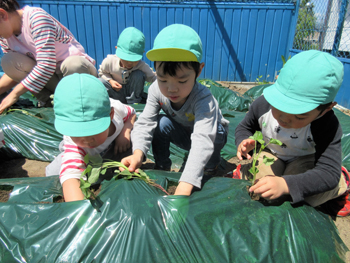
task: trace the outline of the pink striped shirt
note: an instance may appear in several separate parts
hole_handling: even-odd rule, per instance
[[[103,155],[103,154],[111,145],[115,139],[120,133],[124,126],[124,122],[128,120],[131,116],[135,114],[135,110],[131,107],[123,104],[118,100],[110,99],[111,105],[114,109],[114,116],[112,122],[115,125],[116,129],[115,133],[111,136],[109,136],[105,142],[97,147],[93,148],[85,148],[77,146],[69,136],[64,136],[63,141],[63,151],[61,167],[60,174],[60,180],[61,184],[68,179],[75,178],[80,179],[82,172],[86,169],[86,165],[84,161],[84,158],[86,154],[94,155],[99,154]]]
[[[37,64],[25,79],[20,83],[30,91],[34,93],[40,92],[55,72],[60,70],[58,62],[61,62],[69,56],[75,55],[82,56],[88,59],[91,63],[95,64],[94,60],[86,54],[84,49],[80,43],[76,40],[71,32],[58,21],[41,8],[25,6],[23,9],[22,28],[22,33],[18,36],[13,35],[8,39],[0,38],[0,44],[3,51],[5,53],[13,51],[24,54],[36,60]]]

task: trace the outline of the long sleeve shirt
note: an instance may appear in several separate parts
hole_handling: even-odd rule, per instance
[[[228,127],[229,121],[223,117],[216,100],[213,96],[208,88],[196,82],[191,92],[183,106],[178,111],[172,108],[170,100],[163,95],[160,90],[156,80],[150,87],[148,91],[148,97],[146,105],[135,124],[131,136],[133,144],[133,151],[139,149],[146,155],[151,145],[154,131],[157,125],[157,120],[160,110],[187,129],[191,132],[191,146],[185,168],[179,181],[186,182],[200,188],[203,175],[203,169],[213,153],[218,123],[221,123],[228,132]]]
[[[265,96],[261,96],[252,103],[248,112],[245,117],[236,128],[235,135],[237,148],[242,141],[249,138],[257,131],[261,131],[266,142],[272,138],[280,140],[283,146],[275,145],[269,145],[268,147],[276,156],[284,161],[291,162],[294,158],[311,154],[315,154],[315,167],[301,174],[283,176],[288,186],[294,204],[304,200],[305,197],[328,191],[335,188],[338,185],[341,173],[341,144],[342,130],[339,122],[333,111],[329,111],[306,126],[299,129],[286,129],[278,125],[277,120],[273,118],[271,111],[271,107],[264,97]]]
[[[124,122],[128,120],[136,112],[133,108],[127,105],[122,104],[120,101],[116,100],[110,99],[111,105],[114,109],[114,116],[112,122],[116,129],[114,133],[107,138],[105,142],[97,147],[93,148],[81,147],[75,144],[72,139],[68,136],[64,136],[59,148],[63,151],[61,167],[59,176],[61,184],[68,179],[74,178],[78,180],[81,176],[82,172],[86,169],[86,165],[84,161],[85,154],[95,155],[99,154],[102,156],[108,151],[113,144],[114,140],[120,133],[124,126]]]
[[[14,35],[7,39],[0,37],[0,44],[3,52],[5,53],[14,51],[28,56],[36,60],[37,64],[24,80],[20,83],[26,88],[33,93],[39,93],[55,72],[58,64],[69,56],[75,55],[87,58],[91,63],[95,64],[94,60],[86,54],[84,49],[80,43],[76,40],[71,32],[58,21],[41,8],[25,6],[23,9],[22,28],[19,37]]]
[[[151,83],[155,81],[156,79],[156,75],[149,66],[145,62],[140,60],[138,64],[132,68],[131,69],[127,69],[123,67],[120,66],[120,58],[115,55],[107,55],[107,56],[102,62],[99,69],[99,77],[103,78],[104,80],[109,81],[111,78],[121,84],[126,84],[127,79],[126,81],[125,77],[123,80],[123,72],[126,72],[128,76],[132,71],[139,70],[140,70],[145,73],[146,81]]]

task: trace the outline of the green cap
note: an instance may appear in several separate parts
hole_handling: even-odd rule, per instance
[[[173,24],[166,27],[159,32],[154,41],[153,49],[147,52],[146,56],[149,60],[154,61],[165,61],[182,62],[186,61],[195,62],[201,62],[202,56],[202,43],[200,38],[198,34],[191,27],[181,24]]]
[[[141,60],[144,52],[145,46],[145,37],[143,33],[139,30],[134,27],[129,27],[125,29],[124,29],[120,35],[118,41],[117,45],[116,54],[119,58],[127,61],[131,61],[133,62]]]
[[[109,97],[106,89],[100,80],[93,76],[88,74],[80,74],[77,73],[67,76],[62,79],[57,86],[54,95],[54,99],[55,127],[58,132],[64,135],[76,137],[82,137],[96,135],[106,130],[109,126],[111,122],[110,116],[111,108]]]
[[[315,50],[309,50],[298,54],[289,59],[282,69],[275,83],[264,90],[263,93],[266,100],[275,108],[283,112],[291,114],[302,114],[315,109],[320,105],[329,103],[333,101],[342,83],[344,72],[343,64],[336,58],[328,53]]]

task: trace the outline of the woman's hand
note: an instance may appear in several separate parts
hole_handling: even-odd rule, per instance
[[[28,91],[20,82],[13,90],[10,94],[7,95],[2,101],[0,105],[0,114],[2,114],[4,110],[5,110],[11,106],[18,101],[19,97]]]

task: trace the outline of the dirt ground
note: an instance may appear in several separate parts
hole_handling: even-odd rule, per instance
[[[8,178],[31,177],[45,177],[45,168],[48,164],[47,162],[25,159],[27,158],[20,158],[6,161],[0,159],[0,179]],[[344,218],[338,217],[333,219],[335,224],[339,230],[340,236],[350,250],[350,216]],[[257,85],[254,83],[247,84],[245,83],[236,83],[219,82],[229,88],[242,94],[248,89]],[[221,176],[234,169],[235,169],[239,162],[237,158],[235,157],[229,160],[228,159],[225,169],[218,171],[218,175]],[[154,164],[150,161],[146,161],[148,162],[143,165],[142,169],[152,169]],[[350,251],[346,255],[346,262],[350,263]]]

